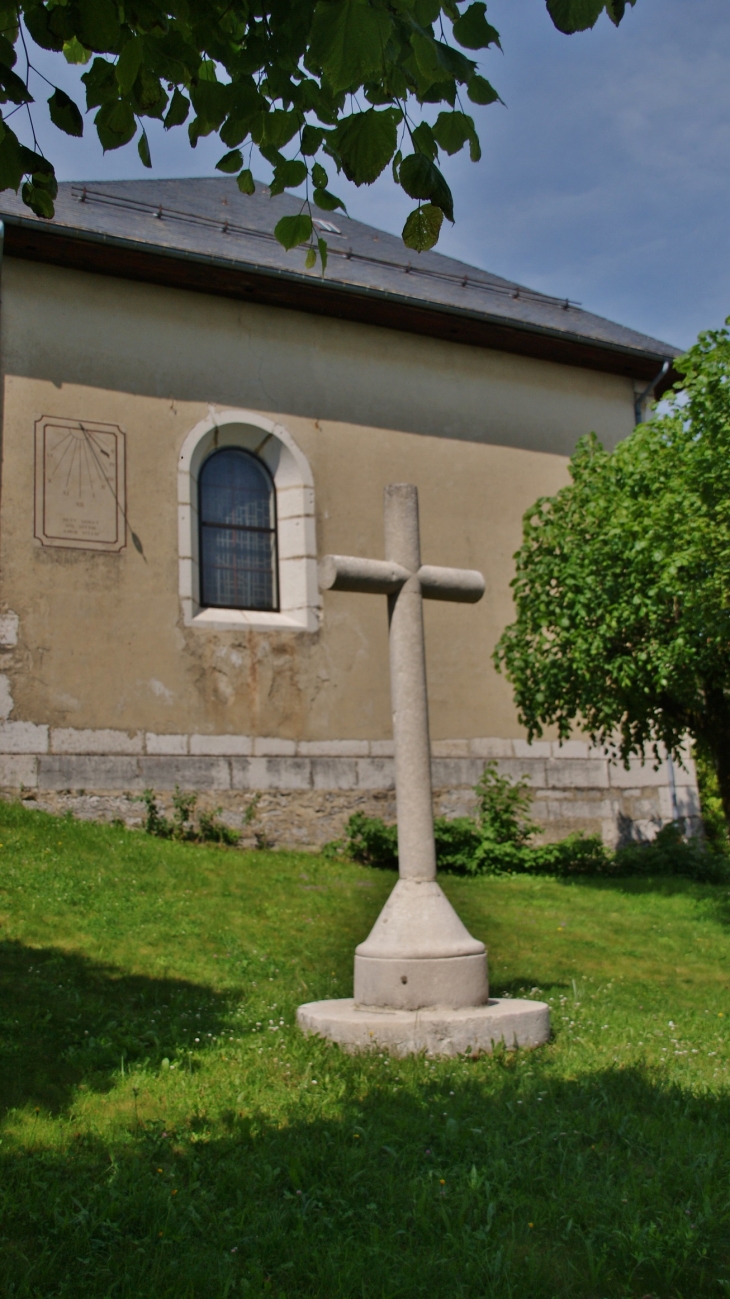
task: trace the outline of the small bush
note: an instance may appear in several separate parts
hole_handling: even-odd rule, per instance
[[[725,852],[730,851],[730,843],[728,839],[728,829],[724,813],[716,772],[712,761],[708,754],[696,745],[693,754],[695,764],[704,832],[707,841],[712,847]]]
[[[198,797],[196,793],[183,793],[177,785],[172,797],[173,815],[171,820],[164,816],[159,807],[157,797],[152,789],[146,789],[140,798],[146,809],[143,825],[145,832],[156,837],[194,843],[214,843],[235,846],[239,843],[240,833],[219,819],[223,808],[219,807],[209,812],[202,811],[197,814],[197,827],[195,821],[195,811]],[[243,819],[244,826],[249,825],[255,818],[261,794],[256,794],[247,806]],[[256,834],[257,847],[270,846],[268,842],[258,842],[266,836]]]
[[[139,800],[145,804],[146,814],[143,823],[143,828],[146,833],[161,838],[171,838],[171,824],[160,811],[154,791],[149,788],[144,790]]]
[[[345,848],[347,855],[359,863],[390,869],[398,869],[397,826],[387,826],[380,818],[371,818],[362,813],[354,813],[347,822]],[[339,843],[325,846],[330,849],[339,848]]]
[[[238,844],[240,836],[238,832],[218,819],[222,810],[220,807],[211,812],[200,812],[198,818],[198,841],[226,844],[232,846]]]
[[[730,860],[725,852],[710,842],[704,842],[698,838],[685,838],[683,822],[672,822],[662,828],[651,842],[627,845],[616,852],[613,861],[613,873],[627,875],[677,875],[694,879],[699,882],[722,883],[730,880]]]
[[[438,869],[459,874],[473,874],[472,866],[480,844],[479,828],[471,818],[463,817],[450,820],[444,817],[437,817],[434,822],[434,829]],[[397,830],[396,832],[396,866],[397,864]]]
[[[526,845],[540,828],[527,817],[532,801],[532,793],[526,776],[514,781],[508,777],[499,775],[496,760],[488,762],[480,779],[475,788],[478,802],[477,824],[481,838],[497,844],[512,844],[518,847]]]

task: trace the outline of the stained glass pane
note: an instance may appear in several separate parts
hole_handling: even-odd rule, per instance
[[[273,610],[278,607],[274,488],[266,470],[252,455],[238,449],[228,448],[211,456],[202,469],[199,482],[201,527],[200,531],[201,603],[208,606],[247,609]]]
[[[200,499],[201,521],[205,523],[270,528],[274,528],[274,504],[271,480],[262,464],[249,454],[234,448],[228,448],[214,454],[206,461],[200,475]]]

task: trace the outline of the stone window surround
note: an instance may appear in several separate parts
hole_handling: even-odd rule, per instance
[[[319,629],[321,600],[318,592],[313,480],[308,461],[287,428],[251,410],[235,409],[213,410],[188,433],[181,447],[178,463],[179,590],[185,626],[217,630],[297,631],[314,632]],[[199,593],[198,473],[209,452],[229,446],[238,447],[258,455],[271,473],[276,492],[280,608],[278,612],[200,607]]]

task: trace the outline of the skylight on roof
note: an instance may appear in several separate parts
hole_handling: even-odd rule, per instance
[[[322,230],[328,233],[332,233],[337,235],[341,235],[341,230],[332,222],[316,217],[313,220],[313,224]]]

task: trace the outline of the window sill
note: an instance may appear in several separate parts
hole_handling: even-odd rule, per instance
[[[312,610],[297,610],[289,613],[216,608],[205,608],[186,619],[186,625],[220,631],[224,630],[287,631],[314,632],[318,630],[319,622]]]

